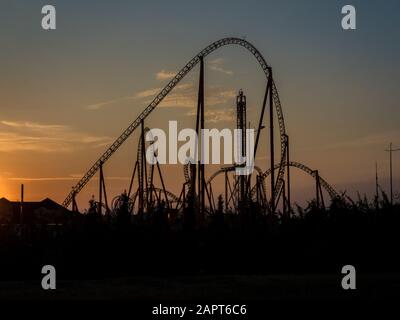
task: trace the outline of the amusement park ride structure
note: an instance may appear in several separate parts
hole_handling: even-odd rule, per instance
[[[78,211],[76,196],[95,174],[99,171],[99,198],[97,204],[99,213],[109,213],[118,209],[123,205],[127,205],[131,214],[142,214],[150,211],[156,206],[162,205],[169,210],[177,212],[187,209],[197,212],[200,218],[204,219],[206,213],[214,213],[217,208],[212,186],[214,180],[219,174],[224,174],[224,212],[244,213],[251,203],[257,203],[264,213],[274,214],[278,211],[284,215],[292,214],[291,204],[290,168],[297,168],[309,174],[315,179],[316,197],[317,206],[324,208],[325,204],[321,187],[325,189],[331,198],[338,197],[338,193],[323,179],[319,176],[319,172],[297,162],[291,161],[289,157],[289,137],[286,133],[282,109],[277,89],[272,76],[272,70],[258,50],[248,41],[238,38],[224,38],[209,45],[188,62],[141,113],[91,167],[78,183],[73,188],[64,201],[62,206],[67,207],[72,203],[72,209]],[[196,65],[200,64],[196,125],[196,133],[198,133],[201,157],[204,151],[202,132],[204,128],[204,116],[205,112],[204,97],[204,72],[205,58],[214,51],[226,45],[235,45],[244,47],[254,56],[259,63],[266,77],[266,88],[256,133],[254,152],[255,161],[261,132],[263,128],[265,111],[267,107],[269,118],[270,158],[269,169],[264,172],[259,167],[255,165],[256,179],[252,185],[252,174],[247,176],[239,175],[230,178],[228,173],[234,173],[239,164],[221,168],[206,180],[205,175],[205,164],[201,162],[184,165],[184,174],[185,178],[180,195],[177,197],[166,189],[160,165],[157,161],[153,164],[147,164],[145,157],[146,148],[145,135],[149,129],[144,124],[145,119],[172,90]],[[128,190],[113,199],[109,208],[103,171],[103,165],[135,130],[140,127],[141,132],[137,152],[137,156]],[[246,151],[246,97],[241,89],[236,100],[237,129],[241,129],[243,133],[240,150],[242,157]],[[275,164],[274,145],[274,108],[278,120],[280,139],[280,161]],[[154,183],[155,169],[161,183],[161,188],[155,188]],[[138,188],[134,193],[133,186],[137,179]],[[265,181],[268,179],[270,184],[268,193]],[[282,211],[276,210],[281,202]]]

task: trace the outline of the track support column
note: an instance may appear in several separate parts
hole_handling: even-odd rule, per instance
[[[289,137],[286,133],[285,135],[285,139],[286,155],[286,167],[287,173],[286,171],[287,177],[286,181],[287,189],[287,202],[288,214],[290,218],[291,212],[291,198],[290,179],[290,167],[289,142]]]
[[[270,71],[269,76],[271,80],[271,81],[267,82],[269,83],[269,100],[270,132],[270,146],[271,178],[271,203],[270,205],[271,209],[271,213],[274,214],[275,212],[275,184],[274,163],[274,135],[273,114],[273,89],[272,82],[273,84],[272,77],[272,67],[268,70]]]
[[[99,180],[99,196],[98,209],[98,213],[101,217],[102,211],[102,200],[103,182],[103,164],[101,161],[100,165]]]
[[[200,145],[199,142],[195,148],[200,149],[196,154],[200,154],[198,173],[198,188],[199,210],[199,219],[202,223],[204,217],[205,211],[205,178],[204,155],[204,137],[203,133],[204,125],[204,60],[203,56],[200,56],[200,73],[199,78],[198,101],[197,113],[196,126],[196,132],[200,140]]]

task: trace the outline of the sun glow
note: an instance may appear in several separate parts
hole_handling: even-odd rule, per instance
[[[6,179],[0,175],[0,198],[9,198],[10,196],[8,184]]]

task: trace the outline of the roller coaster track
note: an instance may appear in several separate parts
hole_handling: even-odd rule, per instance
[[[316,171],[303,164],[299,163],[300,162],[289,161],[289,166],[297,168],[305,172],[311,176],[315,179],[316,179]],[[339,197],[339,195],[331,185],[327,182],[320,176],[319,177],[320,183],[323,188],[327,191],[331,198],[332,199]],[[271,174],[271,169],[267,169],[261,176],[263,180],[268,176]],[[280,168],[280,165],[276,165],[274,169],[276,170]],[[283,165],[286,166],[286,162],[283,162]],[[255,190],[252,190],[252,194],[253,194]]]
[[[243,39],[230,37],[221,39],[212,43],[201,51],[186,64],[152,101],[114,142],[91,167],[81,179],[74,187],[63,202],[63,207],[68,207],[72,201],[75,195],[79,193],[83,188],[96,173],[99,169],[101,165],[105,163],[118,149],[140,124],[142,120],[146,119],[149,115],[158,105],[172,90],[199,62],[201,57],[205,57],[220,48],[227,45],[237,45],[243,47],[253,54],[260,65],[267,79],[270,77],[270,68],[266,61],[259,51],[250,43]],[[281,140],[281,163],[283,158],[285,146],[284,141],[285,128],[283,115],[279,96],[274,82],[272,82],[272,92],[278,120]],[[278,185],[281,181],[284,173],[284,168],[281,164],[277,179]]]
[[[220,168],[220,169],[213,173],[207,181],[207,185],[211,184],[211,183],[218,175],[222,173],[227,172],[235,171],[239,166],[228,166],[226,167]],[[254,169],[261,175],[263,174],[262,170],[258,166],[254,166]],[[278,167],[280,166],[278,165],[277,165]]]
[[[340,196],[333,187],[325,180],[319,175],[320,184],[327,192],[332,200]],[[297,168],[305,172],[315,179],[316,179],[316,171],[301,163],[293,161],[289,161],[289,166]],[[230,172],[235,170],[237,166],[227,166],[229,167],[224,167],[220,169],[213,173],[207,181],[208,185],[219,175],[225,172]],[[255,166],[255,169],[262,178],[262,182],[264,186],[264,190],[266,190],[265,185],[265,179],[271,174],[271,169],[269,169],[264,172],[263,173],[259,167]],[[274,168],[276,170],[280,168],[281,164],[276,164]],[[255,192],[255,187],[253,187],[251,191],[251,196],[253,196]],[[346,196],[346,198],[350,203],[354,203],[353,202],[350,197]],[[283,160],[282,166],[286,166],[286,162]]]
[[[293,161],[289,161],[289,166],[297,168],[305,172],[311,176],[315,179],[316,177],[316,172],[307,166],[301,163]],[[339,195],[331,185],[325,180],[320,176],[319,177],[320,183],[323,188],[328,192],[329,196],[333,199],[339,197]],[[225,172],[230,172],[235,170],[237,166],[227,166],[229,167],[224,167],[220,169],[213,173],[207,181],[208,185],[219,175]],[[267,170],[263,173],[259,167],[255,166],[255,169],[261,177],[264,185],[264,190],[266,189],[264,184],[265,180],[271,173],[271,169]],[[281,164],[276,164],[274,168],[276,170],[280,168]],[[253,196],[255,192],[255,187],[253,187],[251,191],[251,196]],[[346,197],[348,200],[352,202],[351,198]],[[285,160],[282,165],[286,166]]]

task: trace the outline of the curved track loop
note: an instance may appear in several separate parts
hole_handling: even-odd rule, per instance
[[[236,166],[230,166],[228,167],[224,167],[215,172],[207,181],[206,183],[207,185],[211,184],[212,180],[218,176],[220,174],[225,172],[229,172],[233,171],[238,167]],[[262,170],[258,166],[254,166],[254,169],[261,175],[263,174]],[[277,165],[278,167],[279,169],[279,165]]]
[[[315,180],[316,176],[316,171],[315,171],[303,164],[297,162],[291,161],[289,161],[289,166],[298,168],[299,169],[311,175]],[[319,177],[320,183],[323,188],[327,191],[331,198],[332,199],[339,197],[339,195],[332,186],[328,183],[320,176]],[[266,170],[262,175],[262,179],[264,180],[267,176],[271,174],[271,169]],[[274,169],[276,170],[280,168],[280,165],[276,165]],[[283,165],[286,166],[286,162],[283,162]]]
[[[101,165],[105,163],[141,123],[171,91],[199,62],[201,56],[205,57],[221,47],[228,45],[237,45],[246,48],[256,58],[268,79],[270,75],[270,68],[261,53],[250,43],[243,39],[230,37],[224,38],[212,43],[201,51],[187,63],[165,87],[161,91],[136,119],[128,127],[103,154],[92,166],[75,186],[63,202],[63,207],[68,207],[72,201],[73,197],[82,190],[82,189],[95,174],[99,169]],[[281,139],[281,164],[285,148],[284,143],[284,139],[285,129],[283,115],[279,97],[274,81],[272,84],[273,98],[276,109]],[[277,178],[278,184],[283,176],[283,170],[281,165]]]
[[[298,162],[293,161],[289,161],[289,166],[297,168],[305,172],[311,176],[315,179],[316,177],[316,172],[307,166]],[[319,178],[321,186],[326,190],[332,199],[339,197],[339,195],[333,187],[320,176]],[[227,172],[234,171],[236,167],[234,166],[228,166],[230,167],[225,167],[218,170],[207,180],[207,184],[211,184],[214,178],[215,178],[222,173]],[[258,173],[262,178],[263,184],[265,180],[270,174],[272,169],[265,170],[264,174],[258,166],[254,166]],[[274,168],[276,170],[280,168],[280,164],[276,164]],[[252,196],[255,191],[254,186],[251,192]],[[349,202],[354,202],[348,196]],[[286,166],[286,162],[284,160],[283,165]],[[265,191],[265,186],[264,189]]]

